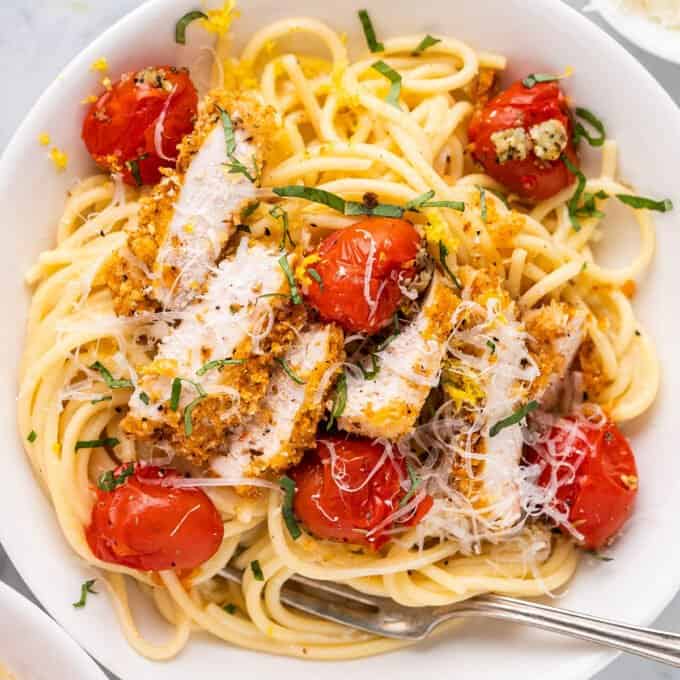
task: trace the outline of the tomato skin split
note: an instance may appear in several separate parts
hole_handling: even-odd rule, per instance
[[[187,70],[169,66],[159,66],[125,73],[90,106],[83,123],[82,138],[93,159],[105,170],[120,174],[125,182],[130,185],[155,184],[161,179],[160,168],[174,167],[178,155],[177,146],[185,135],[192,131],[197,114],[198,96]]]
[[[95,556],[101,560],[145,571],[158,571],[170,569],[190,570],[199,566],[215,554],[222,542],[224,530],[222,519],[209,497],[201,489],[185,487],[179,488],[172,486],[172,481],[182,477],[176,471],[137,464],[132,475],[111,491],[96,489],[97,498],[92,513],[90,526],[86,529],[87,541]],[[120,466],[114,472],[115,478],[128,472],[128,464]]]
[[[557,82],[541,82],[528,89],[521,81],[517,81],[477,110],[471,120],[469,128],[472,155],[484,168],[489,175],[523,198],[533,201],[548,199],[573,183],[575,178],[561,157],[551,160],[537,157],[531,139],[531,129],[550,120],[560,125],[566,133],[566,145],[562,153],[578,169],[579,163],[573,141],[573,122],[566,98]],[[518,131],[522,141],[516,141],[509,159],[499,160],[499,142],[494,140],[493,135],[512,130]]]

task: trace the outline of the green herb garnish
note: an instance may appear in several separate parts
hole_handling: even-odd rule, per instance
[[[140,402],[141,400],[145,405],[149,405],[150,401],[150,397],[147,393],[142,391],[139,395]]]
[[[597,560],[604,562],[610,562],[614,560],[614,557],[607,556],[594,549],[585,549],[584,552]]]
[[[373,205],[351,201],[346,201],[345,204],[344,214],[349,216],[362,215],[379,216],[393,218],[399,218],[403,216],[404,209],[399,206],[388,204],[382,204],[378,203]]]
[[[100,447],[113,447],[117,446],[121,442],[116,438],[108,437],[110,438],[106,438],[94,440],[80,440],[76,442],[75,449],[76,450]]]
[[[419,56],[423,52],[429,48],[441,42],[441,39],[435,38],[428,34],[422,40],[411,54],[413,56]]]
[[[443,241],[439,241],[439,257],[440,263],[442,267],[452,280],[458,289],[462,289],[462,285],[461,283],[453,271],[448,267],[447,259],[449,252],[447,247]]]
[[[542,73],[534,73],[530,74],[522,80],[522,84],[527,88],[531,89],[538,83],[551,82],[560,80],[561,76],[554,75]]]
[[[487,340],[485,345],[489,348],[492,355],[495,354],[496,348],[496,344],[491,340]]]
[[[135,471],[135,466],[133,463],[129,463],[124,467],[123,467],[117,476],[113,470],[102,473],[99,478],[97,484],[98,488],[104,491],[111,492],[115,490],[119,486],[125,483],[128,477],[132,476]]]
[[[422,479],[416,472],[410,462],[407,462],[407,469],[411,485],[409,490],[399,503],[399,506],[402,507],[406,505],[411,499],[415,494],[417,490],[422,483]]]
[[[236,230],[240,232],[251,233],[252,231],[249,225],[241,223],[237,225],[236,226]]]
[[[93,589],[94,584],[96,583],[96,579],[92,579],[84,582],[81,586],[81,593],[80,598],[77,602],[73,603],[73,608],[81,608],[85,607],[87,600],[88,594],[98,594],[98,592]]]
[[[289,226],[289,219],[287,211],[280,206],[274,206],[269,212],[271,216],[282,221],[282,234],[278,250],[285,251],[286,241],[290,243],[291,248],[295,248],[296,244],[290,235]]]
[[[390,89],[385,101],[390,104],[391,104],[399,109],[399,102],[398,102],[401,90],[401,84],[402,80],[401,75],[397,72],[385,62],[380,60],[372,64],[372,68],[388,79],[391,84]]]
[[[278,261],[288,281],[290,289],[290,296],[293,304],[302,304],[302,299],[299,293],[295,279],[290,267],[287,257],[287,254],[283,254]]]
[[[252,175],[246,166],[240,160],[235,157],[236,144],[233,123],[228,112],[219,106],[217,106],[220,116],[225,136],[226,154],[230,162],[225,164],[228,168],[230,174],[243,174],[251,183],[256,183],[257,177]],[[254,159],[254,167],[257,167]]]
[[[570,173],[572,173],[577,179],[577,189],[567,203],[568,211],[572,227],[575,231],[579,231],[581,227],[578,217],[579,202],[586,185],[586,180],[585,176],[580,169],[573,165],[567,156],[563,154],[562,159]]]
[[[279,481],[279,485],[284,493],[282,508],[282,514],[290,535],[295,541],[301,536],[302,532],[294,514],[293,503],[296,489],[294,480],[287,476],[283,476]]]
[[[344,369],[337,380],[333,404],[330,416],[325,429],[330,430],[334,423],[344,412],[347,401],[347,379]]]
[[[182,45],[186,44],[186,30],[189,24],[198,19],[208,19],[208,17],[203,11],[195,10],[187,13],[178,20],[175,27],[175,42]]]
[[[302,385],[306,384],[306,381],[302,379],[294,373],[290,366],[288,362],[285,358],[276,358],[275,360],[281,367],[284,372],[296,383]]]
[[[114,379],[109,370],[100,362],[97,361],[91,365],[90,368],[99,372],[107,386],[111,389],[125,389],[134,387],[133,383],[129,380],[125,379]]]
[[[585,138],[588,143],[594,147],[599,147],[603,145],[606,138],[606,132],[603,122],[588,109],[576,107],[575,111],[575,115],[581,118],[591,125],[599,135],[595,137],[591,135],[581,122],[575,121],[574,133],[573,138],[574,144],[578,144],[581,138]]]
[[[92,400],[91,401],[90,403],[94,405],[95,404],[106,401],[110,401],[112,400],[112,396],[110,395],[106,395]]]
[[[646,209],[661,212],[667,212],[673,210],[673,205],[670,199],[657,200],[640,196],[625,194],[616,194],[617,199],[626,205],[635,209]]]
[[[481,186],[477,186],[480,196],[480,214],[482,222],[485,224],[487,223],[487,206],[485,189]]]
[[[209,361],[196,371],[196,375],[201,376],[214,369],[221,369],[226,366],[237,365],[243,365],[246,360],[244,359],[238,359],[227,358],[223,359],[218,359]],[[284,294],[283,297],[287,297]]]
[[[535,410],[539,407],[539,403],[536,401],[531,401],[506,418],[499,421],[492,426],[489,432],[489,437],[494,437],[504,429],[518,423],[526,417],[531,412]]]
[[[381,52],[385,50],[383,43],[377,41],[375,32],[369,15],[366,9],[361,9],[358,13],[369,50],[373,53],[377,52]]]
[[[223,610],[229,614],[232,615],[236,614],[237,608],[233,603],[229,603],[222,606]]]
[[[355,365],[361,370],[364,380],[372,380],[376,378],[380,371],[379,357],[375,353],[371,353],[370,356],[372,366],[370,370],[365,369],[361,362],[359,362]]]
[[[27,437],[28,442],[32,443],[36,441],[37,437],[37,432],[36,434],[35,430],[31,430]]]
[[[253,575],[256,581],[260,581],[260,582],[264,581],[264,577],[262,569],[259,560],[253,560],[250,564]]]
[[[241,222],[245,222],[249,217],[251,217],[258,208],[261,202],[257,201],[248,204],[245,208],[243,208],[240,214],[240,218]]]
[[[126,166],[130,172],[135,182],[136,186],[142,186],[143,182],[139,166],[139,159],[133,159],[125,162]]]
[[[449,208],[462,212],[465,210],[465,205],[463,202],[455,201],[431,201],[430,199],[434,197],[435,191],[431,190],[407,202],[404,207],[405,210],[417,211],[422,208],[434,207]]]
[[[317,270],[313,268],[307,268],[307,274],[313,279],[317,282],[321,290],[323,290],[323,281],[321,276]]]

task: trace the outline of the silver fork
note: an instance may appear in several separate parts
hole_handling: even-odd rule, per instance
[[[343,585],[294,576],[285,583],[281,591],[281,599],[285,604],[310,614],[376,635],[406,640],[421,640],[428,636],[437,626],[450,619],[476,616],[506,620],[600,644],[680,668],[680,635],[631,625],[523,600],[495,595],[481,595],[452,605],[436,607],[405,607],[389,599],[365,594]],[[237,583],[241,583],[242,571],[227,565],[220,573],[224,578]]]

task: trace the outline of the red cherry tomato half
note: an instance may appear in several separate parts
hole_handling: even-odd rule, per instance
[[[573,481],[558,487],[555,502],[566,507],[570,524],[583,535],[583,546],[589,549],[600,549],[617,535],[631,514],[637,491],[637,470],[633,453],[627,441],[618,428],[610,421],[599,428],[589,427],[581,429],[577,437],[568,437],[568,427],[555,427],[547,437],[554,445],[553,461],[557,461],[557,482],[565,480],[575,467],[576,472]],[[525,456],[529,462],[548,461],[548,454],[545,444],[526,451]],[[547,487],[553,473],[549,462],[539,479],[539,484]],[[576,421],[569,417],[564,424],[569,425]]]
[[[86,537],[95,556],[104,561],[147,571],[158,571],[170,569],[192,570],[205,562],[218,550],[223,538],[223,523],[213,503],[203,491],[195,488],[174,488],[167,483],[181,477],[177,472],[152,466],[137,466],[133,473],[112,491],[97,490],[97,500],[93,509],[90,526],[86,529]],[[128,466],[123,464],[113,473],[117,477],[127,474]]]
[[[398,283],[415,274],[415,261],[421,241],[419,234],[411,223],[400,219],[369,217],[348,228],[337,231],[323,241],[317,251],[320,260],[309,263],[309,268],[316,270],[318,277],[308,277],[311,282],[305,291],[307,300],[325,320],[336,322],[348,331],[374,333],[389,323],[403,297]]]
[[[307,455],[301,464],[289,473],[296,484],[294,507],[295,514],[313,534],[321,538],[348,542],[378,548],[390,539],[389,530],[395,527],[393,522],[381,527],[387,518],[399,509],[399,502],[407,494],[400,482],[408,476],[403,458],[383,459],[384,447],[367,440],[329,437],[318,441],[316,451]],[[432,499],[427,495],[410,514],[398,521],[401,526],[415,526],[432,507]]]
[[[174,167],[178,155],[177,146],[185,135],[191,132],[196,117],[198,96],[187,70],[168,66],[159,66],[126,73],[92,104],[83,123],[82,138],[90,154],[99,165],[109,171],[121,173],[127,184],[153,184],[160,180],[160,167]]]
[[[488,174],[522,197],[536,201],[551,197],[572,183],[575,178],[562,159],[548,160],[537,157],[530,132],[535,126],[548,121],[558,121],[567,133],[567,142],[563,152],[574,166],[578,167],[579,163],[573,143],[573,125],[565,96],[557,82],[538,83],[529,89],[519,80],[489,101],[473,115],[469,128],[469,137],[474,158],[483,165]],[[526,158],[517,157],[504,160],[499,159],[498,149],[492,137],[495,133],[520,128],[524,131],[524,142],[528,141]]]

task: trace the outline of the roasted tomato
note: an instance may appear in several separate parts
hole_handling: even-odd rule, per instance
[[[535,201],[549,198],[571,184],[575,179],[562,158],[564,154],[574,166],[578,168],[578,160],[573,142],[573,125],[566,98],[557,82],[536,83],[531,89],[519,81],[489,101],[473,115],[469,128],[469,136],[473,157],[482,164],[488,174],[522,197]]]
[[[317,441],[316,451],[307,455],[301,464],[290,473],[296,484],[294,512],[313,534],[321,538],[348,542],[378,548],[389,540],[389,530],[397,526],[415,526],[432,507],[432,499],[427,495],[411,510],[394,522],[389,522],[389,516],[399,510],[399,504],[408,492],[400,482],[408,477],[404,459],[383,457],[385,448],[368,440],[330,437]]]
[[[412,223],[399,219],[369,217],[348,228],[337,231],[320,243],[315,257],[308,259],[307,277],[309,282],[305,289],[306,299],[325,320],[336,322],[348,331],[374,333],[389,323],[403,297],[399,285],[414,275],[417,254],[422,240]],[[308,275],[310,269],[317,273],[313,276]]]
[[[631,514],[638,487],[637,469],[633,453],[627,441],[615,424],[608,422],[598,428],[583,424],[574,432],[575,419],[568,418],[552,429],[547,438],[550,443],[537,446],[524,452],[528,462],[541,462],[546,466],[539,479],[540,485],[547,486],[557,481],[558,487],[554,502],[560,510],[568,512],[568,521],[583,537],[583,547],[590,549],[600,549],[614,539]],[[550,447],[552,455],[547,452]]]
[[[102,560],[146,571],[177,569],[189,570],[197,567],[216,553],[223,539],[223,523],[213,503],[203,491],[195,488],[177,488],[170,485],[171,481],[182,478],[177,472],[152,466],[135,466],[131,463],[118,467],[108,481],[109,492],[99,487],[90,525],[86,531],[87,540],[95,556]]]
[[[126,73],[92,104],[83,123],[82,137],[89,152],[97,163],[106,170],[121,173],[127,184],[154,184],[160,179],[159,167],[174,167],[178,155],[177,146],[184,136],[192,130],[197,112],[197,92],[186,70],[164,65]]]

